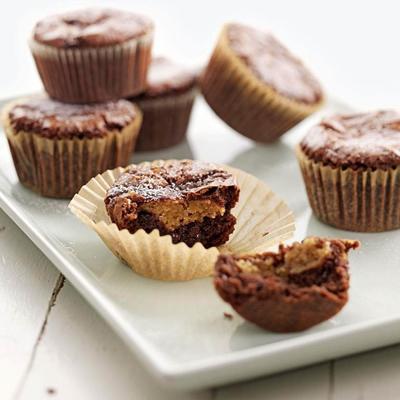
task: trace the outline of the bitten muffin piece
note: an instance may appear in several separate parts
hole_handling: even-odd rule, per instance
[[[157,57],[152,60],[149,70],[146,91],[140,95],[129,99],[139,106],[143,113],[143,121],[138,140],[136,149],[139,151],[153,151],[176,145],[182,141],[185,137],[190,118],[192,108],[197,91],[197,75],[192,71],[175,63],[164,57]]]
[[[324,222],[341,229],[366,232],[376,232],[400,228],[400,190],[400,112],[393,110],[384,110],[364,113],[331,116],[324,119],[310,130],[298,146],[297,155],[311,206],[316,216]]]
[[[301,242],[297,242],[289,246],[280,245],[278,253],[268,252],[261,254],[244,256],[220,255],[216,263],[214,284],[220,296],[227,302],[245,319],[267,330],[278,332],[293,332],[305,330],[332,317],[339,312],[348,300],[349,279],[347,254],[350,249],[356,249],[359,245],[359,241],[345,240],[331,240],[314,237],[310,237]]]
[[[138,94],[145,89],[147,72],[151,57],[153,29],[153,24],[151,20],[144,16],[125,11],[103,8],[89,8],[65,13],[47,17],[39,21],[35,27],[29,44],[39,73],[45,88],[51,97],[60,101],[72,103],[79,103],[100,102],[118,99]]]
[[[233,230],[237,219],[230,213],[239,198],[239,189],[235,179],[231,174],[212,164],[189,160],[168,160],[129,166],[108,191],[105,200],[106,209],[112,221],[121,229],[127,229],[131,234],[142,228],[149,233],[157,228],[161,235],[171,235],[173,243],[184,242],[190,247],[199,241],[207,248],[224,244]]]
[[[230,23],[224,26],[217,43],[201,81],[201,90],[207,102],[217,115],[236,131],[254,140],[262,142],[270,142],[275,140],[289,129],[319,108],[323,102],[323,93],[321,87],[316,79],[300,60],[296,57],[270,33],[237,23]]]
[[[140,110],[130,102],[125,100],[88,105],[74,105],[57,102],[45,96],[34,96],[9,103],[2,112],[2,120],[17,173],[21,183],[43,196],[67,198],[72,197],[89,179],[105,170],[127,165],[133,150],[142,119]]]

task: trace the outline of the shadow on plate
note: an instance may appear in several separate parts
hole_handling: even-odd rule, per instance
[[[183,142],[175,146],[165,149],[157,151],[147,152],[135,152],[131,158],[130,162],[137,163],[147,161],[162,159],[164,160],[171,159],[193,159],[193,153],[189,143],[186,138]]]
[[[69,203],[69,199],[59,199],[44,197],[27,188],[18,181],[13,183],[11,189],[11,193],[12,197],[18,201],[24,208],[29,210],[32,212],[42,214],[54,214],[61,215],[67,213],[67,207]]]
[[[398,241],[400,238],[400,230],[395,230],[383,232],[373,233],[356,232],[344,230],[339,229],[324,223],[317,218],[313,213],[308,222],[306,232],[308,236],[317,236],[345,238],[348,239],[359,240],[363,243],[368,243],[368,246],[378,249],[382,244],[384,242]]]
[[[244,321],[237,327],[232,336],[230,342],[230,346],[231,350],[236,351],[284,341],[297,337],[303,336],[332,328],[337,324],[334,318],[319,325],[305,331],[297,333],[288,333],[282,334],[266,331],[246,321]],[[240,318],[236,313],[234,318]]]

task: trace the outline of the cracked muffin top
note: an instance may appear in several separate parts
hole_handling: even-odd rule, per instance
[[[270,33],[252,27],[237,23],[232,23],[227,25],[227,38],[230,48],[260,81],[273,88],[276,92],[293,100],[308,104],[312,104],[320,102],[323,97],[322,89],[319,83],[313,75],[305,66],[300,59],[296,57]]]
[[[147,17],[129,12],[112,9],[92,8],[80,10],[54,15],[44,18],[36,24],[33,34],[34,39],[39,43],[59,48],[90,47],[98,47],[118,44],[141,36],[145,34],[153,29],[153,23]]]
[[[345,115],[335,115],[324,119],[317,125],[313,127],[300,143],[300,147],[307,156],[316,162],[320,162],[331,167],[385,169],[394,168],[400,165],[400,112],[392,110],[384,110],[371,112]]]
[[[33,97],[17,101],[6,110],[5,117],[10,125],[17,134],[20,131],[36,133],[46,138],[68,139],[77,138],[97,138],[106,136],[110,131],[115,130],[120,131],[135,120],[139,116],[139,112],[136,107],[129,101],[123,100],[87,105],[81,105],[67,104],[56,101],[46,97]]]
[[[140,203],[158,200],[180,200],[190,198],[196,198],[200,196],[214,193],[218,187],[225,186],[236,186],[236,180],[231,174],[212,164],[200,161],[184,160],[171,160],[163,161],[161,160],[150,163],[144,163],[128,167],[125,173],[121,175],[107,193],[107,197],[108,201],[117,196],[124,196],[129,195],[132,201]]]

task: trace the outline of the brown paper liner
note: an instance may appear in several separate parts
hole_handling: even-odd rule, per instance
[[[190,119],[191,111],[197,91],[197,89],[191,89],[190,91],[180,94],[165,97],[151,98],[140,100],[132,99],[143,112],[143,121],[136,147],[136,151],[154,151],[176,145],[184,140]]]
[[[241,192],[238,204],[231,212],[238,218],[235,229],[227,243],[219,248],[214,247],[206,249],[200,242],[190,248],[184,243],[173,244],[170,235],[160,236],[159,231],[155,230],[149,234],[142,229],[131,235],[126,229],[120,231],[116,225],[112,223],[105,209],[104,200],[107,190],[124,171],[123,167],[108,171],[94,178],[75,195],[69,206],[72,212],[83,222],[95,231],[114,254],[127,264],[136,272],[147,277],[162,280],[187,280],[209,276],[213,274],[214,265],[219,252],[234,252],[239,254],[252,253],[264,251],[279,242],[291,237],[294,231],[294,218],[292,213],[283,201],[276,196],[265,184],[251,175],[234,168],[223,166],[225,170],[235,175]]]
[[[298,147],[296,152],[304,180],[310,204],[315,214],[321,221],[340,229],[362,232],[378,232],[400,228],[400,167],[386,170],[359,170],[335,168],[312,160]]]
[[[152,39],[152,32],[150,32],[139,39],[132,39],[124,43],[110,46],[83,48],[74,48],[64,49],[42,44],[32,39],[30,43],[31,50],[40,76],[46,91],[53,98],[62,102],[75,103],[81,103],[102,102],[137,95],[145,90],[147,72],[151,57]]]
[[[224,26],[201,81],[202,94],[214,112],[232,128],[242,134],[254,140],[261,142],[270,142],[275,140],[285,132],[315,111],[322,105],[323,101],[313,104],[308,104],[295,101],[279,94],[266,84],[256,78],[245,64],[229,47],[226,31],[228,26]]]
[[[108,169],[127,165],[133,151],[142,120],[141,112],[137,109],[137,116],[133,122],[120,131],[110,131],[104,138],[94,138],[52,139],[44,138],[36,133],[20,131],[15,132],[11,125],[7,116],[7,107],[3,112],[3,123],[17,174],[20,181],[23,185],[43,196],[59,198],[70,198],[91,178],[99,173]]]

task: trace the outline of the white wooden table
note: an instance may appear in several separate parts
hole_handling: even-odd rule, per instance
[[[55,268],[0,209],[0,399],[111,399],[235,399],[358,400],[377,399],[388,400],[400,398],[400,345],[255,381],[193,393],[176,393],[163,389],[147,374],[121,341]],[[184,0],[134,2],[126,0],[113,0],[112,5],[143,11],[156,19],[156,51],[194,62],[203,62],[211,48],[221,24],[227,20],[236,20],[268,26],[304,57],[318,74],[327,89],[354,105],[362,107],[376,107],[400,104],[400,82],[398,75],[400,63],[396,45],[400,35],[399,2],[392,0],[369,1],[359,0],[338,0],[334,2],[281,0],[277,1],[259,0],[233,1],[229,0],[192,2]],[[54,2],[50,0],[38,0],[33,3],[25,0],[12,0],[0,14],[0,54],[7,54],[0,65],[0,84],[1,98],[38,90],[40,86],[26,43],[31,28],[35,20],[57,10],[99,3],[95,0]]]
[[[182,399],[226,399],[230,400],[248,398],[257,399],[353,400],[400,399],[400,345],[271,377],[221,388],[214,388],[194,393],[176,393],[159,386],[155,380],[147,374],[121,341],[77,292],[7,216],[0,210],[0,399],[31,400],[48,398],[63,399],[149,399],[153,400]]]

